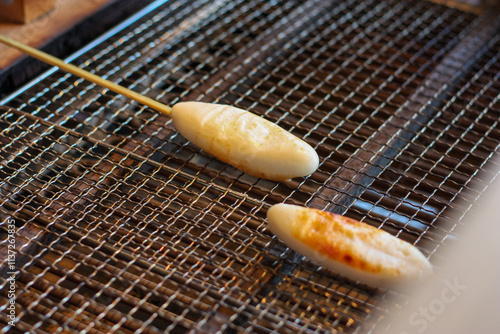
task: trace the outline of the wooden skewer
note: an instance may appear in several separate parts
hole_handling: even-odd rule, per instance
[[[171,107],[152,99],[105,79],[98,76],[71,64],[67,63],[60,59],[37,49],[31,47],[0,34],[0,42],[15,48],[31,56],[70,73],[83,78],[98,85],[109,89],[112,91],[127,97],[137,102],[145,105],[155,110],[170,116],[172,108]]]

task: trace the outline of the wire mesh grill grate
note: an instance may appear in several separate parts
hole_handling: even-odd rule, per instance
[[[431,260],[439,247],[452,239],[453,222],[448,211],[497,150],[500,142],[499,110],[500,36],[492,18],[422,1],[174,1],[159,2],[75,56],[73,62],[111,80],[169,104],[186,99],[233,104],[267,118],[311,144],[320,155],[320,167],[311,177],[278,183],[250,177],[206,154],[179,136],[168,118],[66,73],[51,70],[0,106],[1,220],[13,217],[17,225],[17,313],[19,322],[10,328],[5,313],[0,316],[4,331],[65,332],[125,333],[132,332],[312,333],[364,331],[385,298],[394,293],[363,285],[327,271],[293,252],[266,230],[265,213],[270,204],[288,202],[340,212],[380,227],[418,246]],[[7,304],[7,282],[2,275],[0,299]],[[0,246],[5,255],[6,240]]]

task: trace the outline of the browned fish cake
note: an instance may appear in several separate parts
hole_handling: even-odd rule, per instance
[[[290,247],[299,253],[322,266],[352,279],[379,286],[420,278],[429,275],[432,271],[432,267],[426,257],[413,245],[377,228],[350,218],[320,210],[286,204],[277,204],[269,209],[267,215],[270,230]]]

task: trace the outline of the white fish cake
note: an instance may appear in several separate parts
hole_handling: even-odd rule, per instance
[[[414,246],[407,242],[397,238],[384,231],[353,219],[325,211],[288,204],[278,204],[273,206],[268,210],[267,217],[270,230],[291,248],[306,257],[324,267],[349,278],[371,285],[385,287],[391,284],[411,282],[421,279],[432,273],[432,267],[427,258]]]
[[[319,159],[315,150],[304,141],[286,131],[277,125],[249,112],[242,109],[226,105],[197,102],[181,102],[173,106],[171,116],[175,126],[181,135],[197,146],[221,160],[255,177],[278,181],[283,181],[312,174],[318,167]]]

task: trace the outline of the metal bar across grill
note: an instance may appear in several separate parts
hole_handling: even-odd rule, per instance
[[[200,150],[177,133],[169,118],[91,83],[52,68],[1,102],[0,111],[0,252],[2,259],[0,286],[0,320],[2,332],[177,333],[287,333],[370,332],[385,309],[384,301],[399,293],[368,286],[336,274],[295,253],[266,229],[266,211],[271,205],[284,202],[314,207],[342,214],[378,227],[417,246],[432,262],[455,237],[455,211],[466,210],[467,192],[488,187],[483,174],[500,147],[500,40],[498,12],[471,12],[427,1],[318,0],[300,1],[181,0],[156,1],[67,60],[74,64],[169,105],[188,100],[223,103],[243,108],[274,122],[312,145],[320,156],[320,168],[310,176],[279,183],[251,177]],[[8,223],[14,221],[16,230],[15,287],[16,326],[9,324]]]

